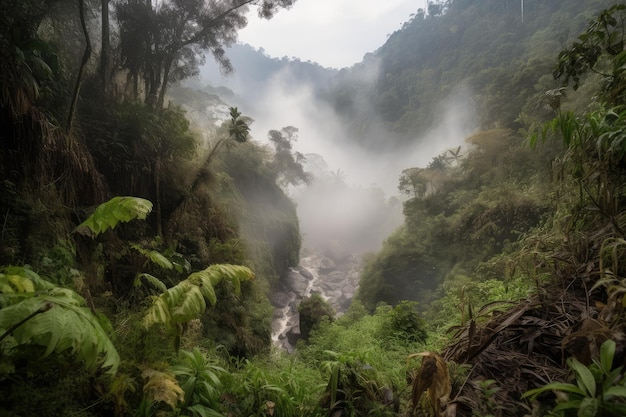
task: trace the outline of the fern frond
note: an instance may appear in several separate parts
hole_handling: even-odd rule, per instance
[[[238,265],[222,264],[210,265],[204,270],[190,274],[187,279],[172,287],[159,296],[154,298],[152,305],[147,309],[144,321],[144,326],[149,327],[155,324],[162,324],[172,327],[179,323],[183,323],[199,316],[206,310],[206,299],[213,306],[217,301],[214,287],[225,279],[232,282],[236,294],[240,293],[241,281],[254,279],[254,273],[247,267]]]
[[[159,252],[155,250],[148,250],[136,244],[132,244],[131,247],[149,259],[153,263],[164,269],[170,270],[174,268],[174,264],[167,258]]]
[[[222,264],[214,264],[203,270],[191,274],[187,279],[199,285],[200,283],[203,285],[210,284],[213,288],[224,279],[231,281],[236,294],[239,295],[241,290],[241,281],[246,281],[254,279],[255,275],[249,268],[240,265]],[[216,303],[212,302],[212,306]]]
[[[0,268],[0,293],[23,293],[34,292],[37,290],[49,290],[56,288],[55,285],[41,278],[38,274],[26,267],[11,266],[8,266]]]
[[[133,286],[137,288],[141,286],[142,279],[157,289],[161,290],[163,292],[167,291],[167,287],[162,281],[155,277],[149,274],[145,273],[137,274],[133,282]]]
[[[115,374],[120,363],[120,358],[115,348],[97,319],[85,305],[84,299],[70,289],[56,288],[46,293],[34,294],[0,310],[0,334],[4,334],[16,324],[28,317],[32,317],[12,330],[12,338],[17,345],[28,344],[36,344],[46,348],[44,357],[53,353],[60,353],[67,350],[76,355],[77,360],[84,361],[87,368],[91,370],[98,368],[108,368],[107,373]],[[43,306],[52,306],[46,312]],[[33,316],[39,309],[44,312]]]
[[[172,312],[172,318],[175,323],[183,323],[193,319],[202,314],[206,309],[206,303],[199,286],[192,285],[183,294],[180,300],[177,302],[176,306]]]
[[[142,371],[142,377],[145,381],[143,389],[144,393],[156,402],[163,402],[168,405],[173,409],[175,409],[178,403],[184,401],[184,392],[178,383],[174,375],[150,368],[144,368]]]
[[[162,293],[162,295],[153,297],[153,301],[151,305],[146,312],[144,319],[144,323],[145,327],[149,327],[155,324],[162,324],[171,323],[171,315],[166,296],[165,298]]]
[[[148,200],[136,197],[122,196],[118,196],[98,206],[93,214],[78,226],[75,231],[84,235],[95,237],[100,234],[109,229],[115,228],[121,222],[128,222],[135,219],[145,219],[152,209],[152,203]]]

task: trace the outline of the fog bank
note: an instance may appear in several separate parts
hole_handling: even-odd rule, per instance
[[[273,74],[254,94],[255,100],[246,102],[246,91],[235,91],[238,81],[225,79],[225,83],[238,95],[237,105],[243,114],[252,118],[251,133],[254,140],[267,143],[268,131],[290,126],[298,127],[298,139],[293,145],[294,150],[307,156],[306,169],[315,176],[311,186],[289,190],[290,195],[297,203],[304,246],[350,253],[359,253],[378,250],[387,236],[403,222],[401,202],[397,187],[400,173],[408,167],[426,167],[432,158],[450,149],[463,145],[465,138],[475,130],[470,91],[463,87],[457,88],[447,100],[439,105],[441,123],[422,138],[415,138],[405,148],[372,151],[359,144],[359,138],[351,137],[343,122],[326,102],[317,98],[314,85],[298,81],[290,69],[286,68]],[[375,135],[381,135],[380,140],[387,141],[392,134],[378,128]],[[371,114],[372,121],[377,117]]]

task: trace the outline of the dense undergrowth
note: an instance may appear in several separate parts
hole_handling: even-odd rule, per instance
[[[406,223],[388,238],[381,251],[366,258],[358,299],[342,317],[333,317],[322,303],[309,306],[306,341],[301,339],[293,356],[273,349],[270,339],[272,311],[266,295],[298,261],[301,243],[296,208],[278,184],[308,180],[290,152],[288,128],[274,132],[274,150],[248,139],[248,120],[236,110],[203,142],[178,107],[158,108],[127,93],[105,91],[92,68],[85,79],[67,62],[81,54],[62,38],[79,23],[49,21],[51,14],[39,2],[29,2],[20,10],[3,10],[1,77],[0,241],[0,414],[10,416],[365,416],[455,415],[462,416],[620,415],[624,408],[624,297],[626,112],[624,108],[624,5],[601,13],[558,59],[555,74],[565,85],[550,91],[541,111],[525,113],[520,129],[496,128],[475,133],[462,146],[435,157],[427,168],[407,168],[400,179]],[[71,107],[66,101],[73,76],[82,84],[82,102],[68,125],[60,122]],[[556,407],[550,389],[558,392]]]

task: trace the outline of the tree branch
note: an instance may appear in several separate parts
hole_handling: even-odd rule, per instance
[[[37,315],[45,312],[49,310],[53,307],[52,303],[48,302],[43,305],[37,310],[32,313],[17,323],[9,327],[0,337],[0,342],[10,335],[19,327],[23,324]]]

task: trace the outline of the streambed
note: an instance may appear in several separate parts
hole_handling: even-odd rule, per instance
[[[301,259],[300,266],[289,270],[284,286],[270,296],[270,300],[275,308],[272,325],[272,339],[275,344],[291,353],[300,336],[298,306],[303,298],[308,297],[315,293],[319,294],[334,308],[337,315],[343,314],[349,307],[358,287],[360,260],[357,256],[349,255],[336,258],[320,255],[310,255]]]

